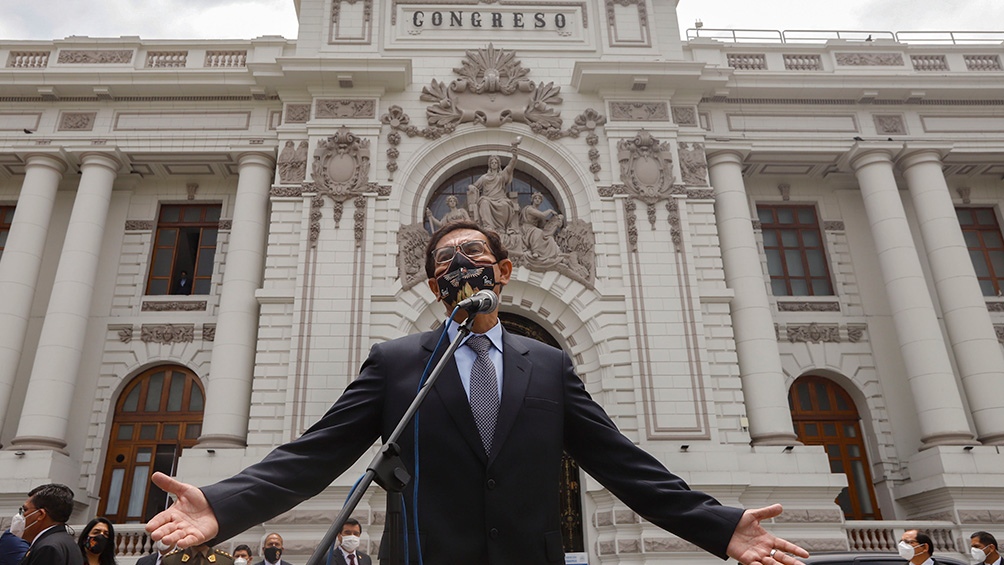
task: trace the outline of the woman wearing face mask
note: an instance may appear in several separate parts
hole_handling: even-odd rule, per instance
[[[115,565],[115,536],[113,527],[110,521],[101,516],[90,521],[84,528],[78,540],[78,544],[83,554],[87,565]]]

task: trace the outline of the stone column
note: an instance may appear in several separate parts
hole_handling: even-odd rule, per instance
[[[1004,360],[968,250],[943,173],[940,151],[933,149],[920,149],[909,153],[899,161],[915,206],[922,235],[949,339],[968,400],[978,437],[983,443],[1004,444],[1004,408],[999,401],[1004,395]]]
[[[973,439],[943,337],[893,173],[892,151],[884,148],[862,150],[851,156],[850,162],[859,183],[866,212],[874,241],[887,296],[919,422],[921,439],[925,447],[972,443]]]
[[[269,192],[274,174],[275,157],[262,153],[246,153],[239,158],[239,178],[234,213],[225,264],[215,338],[212,353],[202,436],[199,440],[199,447],[244,447],[246,443],[259,318],[259,306],[254,293],[262,286],[268,219]]]
[[[81,176],[58,264],[51,296],[46,313],[17,432],[11,444],[19,449],[55,449],[61,451],[65,447],[69,415],[73,407],[75,387],[82,352],[113,185],[121,164],[112,154],[95,152],[81,154]]]
[[[735,293],[731,305],[732,319],[740,373],[751,438],[754,444],[769,445],[777,444],[790,445],[797,442],[790,414],[774,324],[759,253],[754,234],[741,168],[743,155],[735,151],[724,151],[709,154],[709,173],[715,196],[715,213],[727,286]]]
[[[52,154],[31,154],[25,158],[25,177],[18,199],[13,220],[3,254],[0,258],[0,317],[0,381],[0,427],[4,422],[25,340],[31,307],[34,299],[46,239],[58,185],[66,168],[66,164],[59,156]]]

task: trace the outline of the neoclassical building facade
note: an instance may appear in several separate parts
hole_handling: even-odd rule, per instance
[[[372,344],[438,326],[443,313],[425,283],[423,250],[432,228],[452,218],[470,218],[499,230],[517,266],[500,305],[506,328],[565,349],[589,391],[627,435],[695,486],[734,506],[786,505],[771,530],[812,550],[892,550],[904,527],[920,525],[946,553],[966,553],[971,530],[1004,531],[1004,353],[1004,244],[1001,215],[1004,150],[1001,44],[899,34],[762,35],[752,42],[735,33],[700,30],[680,40],[674,0],[538,1],[294,0],[300,23],[298,40],[267,36],[245,41],[70,38],[0,43],[0,515],[11,515],[33,485],[55,480],[75,488],[78,524],[101,514],[115,521],[123,563],[150,549],[141,524],[166,503],[148,477],[156,469],[200,485],[231,475],[307,429],[350,383]],[[591,563],[711,563],[717,560],[644,521],[568,460],[562,490],[566,550]],[[304,562],[367,463],[367,456],[317,497],[236,539],[256,546],[265,531],[281,531],[291,560]],[[365,546],[375,553],[383,531],[385,495],[376,488],[358,508]]]

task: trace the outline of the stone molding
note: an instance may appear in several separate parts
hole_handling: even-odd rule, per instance
[[[904,62],[903,55],[899,53],[843,53],[838,52],[834,54],[837,64],[841,66],[904,66]]]
[[[62,64],[126,64],[131,63],[134,54],[133,50],[60,50],[57,59],[57,63]]]
[[[376,99],[319,99],[315,101],[315,111],[314,115],[315,119],[348,118],[357,119],[372,118],[376,118],[376,107],[377,103]]]
[[[270,197],[281,197],[302,198],[303,186],[273,186],[270,190]]]
[[[824,231],[845,231],[845,225],[843,221],[835,220],[824,220],[822,223]]]
[[[144,231],[153,230],[156,224],[156,220],[125,220],[125,231]]]
[[[619,101],[610,102],[610,117],[611,121],[648,121],[670,122],[669,104],[665,102]]]
[[[194,342],[194,324],[145,324],[141,326],[141,340],[145,343],[157,343],[161,344],[184,343]]]
[[[336,31],[341,20],[341,10],[343,2],[353,5],[360,1],[360,0],[333,0],[331,10],[331,31],[329,37],[329,44],[369,44],[370,42],[373,11],[373,0],[362,0],[363,5],[362,26],[363,37],[357,37],[349,39],[339,39],[336,35]]]
[[[646,47],[650,46],[650,35],[647,9],[645,0],[605,0],[605,9],[608,29],[609,43],[611,47],[620,47],[629,46]],[[637,10],[639,26],[639,31],[643,39],[629,41],[617,39],[616,11],[615,5],[628,6],[635,5]]]
[[[864,324],[849,324],[842,326],[838,324],[824,324],[813,323],[809,324],[788,324],[784,326],[775,325],[776,330],[780,335],[782,327],[788,343],[841,343],[845,341],[849,343],[858,343],[863,340],[864,332],[868,327]]]
[[[782,312],[840,312],[840,306],[839,302],[809,302],[787,301],[778,301],[778,310]]]
[[[96,117],[96,112],[64,112],[60,117],[58,131],[92,131]]]
[[[207,301],[143,301],[140,309],[145,312],[187,311],[205,311],[207,307]]]
[[[283,123],[305,123],[309,120],[311,105],[309,104],[286,104]]]

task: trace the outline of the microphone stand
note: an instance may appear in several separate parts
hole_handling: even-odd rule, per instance
[[[374,480],[388,492],[388,511],[384,535],[387,560],[379,560],[394,565],[403,564],[401,493],[412,477],[400,459],[400,449],[397,442],[411,420],[418,410],[447,363],[452,359],[461,342],[469,335],[476,313],[469,313],[467,318],[459,327],[458,332],[391,434],[368,466],[366,472],[355,487],[346,503],[308,560],[306,565],[322,565],[325,561],[325,555],[332,546],[346,521],[351,515]]]

